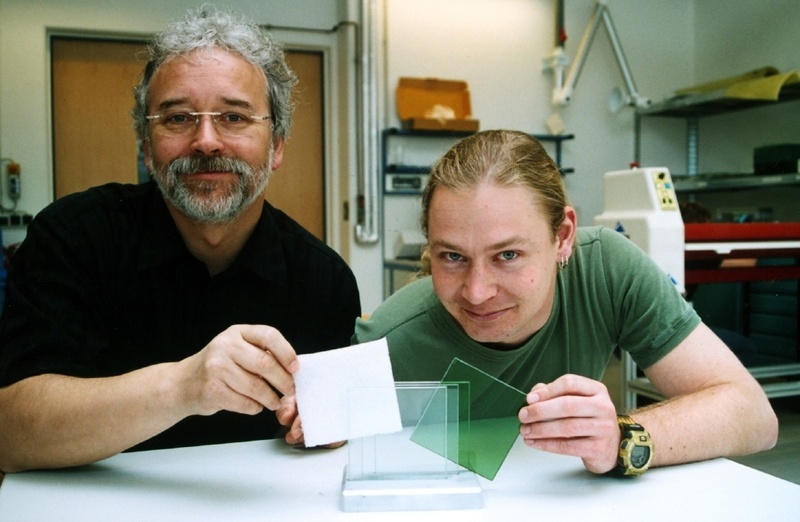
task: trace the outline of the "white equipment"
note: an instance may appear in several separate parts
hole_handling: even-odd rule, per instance
[[[652,258],[672,280],[677,290],[683,294],[685,290],[684,265],[684,224],[681,216],[675,191],[668,169],[663,167],[657,167],[607,172],[604,176],[604,212],[594,219],[596,225],[602,225],[622,233]],[[621,369],[620,394],[615,400],[616,406],[629,410],[637,407],[636,396],[630,384],[638,378],[636,365],[628,353],[624,352]]]
[[[684,233],[684,224],[681,216],[675,191],[668,169],[664,167],[652,167],[608,172],[604,174],[604,208],[603,213],[595,217],[594,222],[623,233],[653,259],[672,280],[680,293],[684,293],[684,250],[685,246]]]

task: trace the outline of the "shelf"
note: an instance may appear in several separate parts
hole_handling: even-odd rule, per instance
[[[427,130],[402,129],[396,128],[390,128],[383,131],[385,135],[389,135],[415,137],[428,137],[451,138],[464,138],[475,133],[471,131],[465,131],[447,130],[443,131]]]
[[[448,130],[442,131],[389,128],[383,132],[389,135],[416,137],[428,137],[451,138],[463,138],[477,133],[470,131],[460,131]],[[561,142],[574,139],[574,134],[561,134],[557,135],[551,134],[529,134],[533,137],[540,141],[549,142]]]
[[[773,174],[769,175],[739,174],[733,174],[715,173],[717,174],[677,175],[672,176],[676,192],[704,192],[774,187],[781,186],[800,185],[800,173]]]
[[[778,100],[731,98],[723,96],[720,91],[673,97],[669,99],[637,110],[637,114],[649,116],[658,116],[688,118],[697,118],[732,112],[752,108],[773,105],[779,103],[800,100],[800,84],[783,85]]]
[[[430,170],[430,166],[422,166],[399,164],[390,164],[385,166],[385,174],[428,174]]]
[[[733,112],[752,108],[773,106],[777,104],[800,101],[800,83],[787,83],[782,85],[777,99],[759,99],[725,96],[725,89],[693,94],[681,95],[636,110],[635,117],[634,158],[636,162],[641,163],[641,139],[640,132],[642,117],[675,117],[685,119],[687,128],[686,163],[688,175],[698,175],[698,148],[699,118]]]
[[[793,363],[753,367],[747,369],[750,373],[760,384],[768,398],[774,398],[794,396],[800,395],[800,364]],[[640,377],[630,381],[628,385],[640,395],[659,401],[665,398],[646,377]]]
[[[471,131],[459,131],[449,130],[443,131],[390,128],[383,131],[382,136],[382,163],[384,167],[384,175],[391,174],[400,174],[421,175],[429,173],[430,166],[399,164],[389,164],[387,160],[387,140],[393,136],[403,137],[436,138],[454,138],[461,139],[476,133]],[[555,161],[562,175],[574,173],[574,168],[561,168],[561,146],[563,141],[574,139],[574,134],[553,135],[549,134],[529,134],[541,142],[548,142],[555,143]],[[408,192],[402,191],[384,191],[396,195]],[[409,193],[417,193],[415,190]]]

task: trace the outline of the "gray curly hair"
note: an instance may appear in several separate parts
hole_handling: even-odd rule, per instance
[[[148,48],[149,58],[138,85],[134,88],[135,104],[132,115],[137,138],[143,141],[148,140],[147,112],[150,84],[157,69],[166,61],[177,56],[184,56],[198,50],[208,50],[220,48],[237,54],[263,71],[267,79],[267,90],[265,94],[272,118],[273,130],[273,139],[287,139],[291,125],[292,109],[291,91],[298,79],[287,65],[282,46],[260,27],[247,21],[242,17],[229,12],[221,11],[212,6],[205,5],[189,11],[183,18],[171,21],[151,42]]]

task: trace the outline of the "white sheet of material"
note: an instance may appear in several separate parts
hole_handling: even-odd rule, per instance
[[[375,341],[317,353],[299,355],[300,369],[294,374],[297,405],[301,421],[306,446],[313,447],[363,437],[400,431],[402,426],[399,408],[386,340],[383,338]]]

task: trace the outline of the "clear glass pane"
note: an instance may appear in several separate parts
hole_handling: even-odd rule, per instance
[[[426,476],[444,476],[458,472],[457,459],[448,460],[445,456],[458,451],[458,386],[433,383],[397,383],[395,388],[403,428],[401,432],[358,438],[349,441],[348,480],[377,480],[418,478]],[[362,395],[377,392],[373,388],[359,387],[350,389],[350,407],[358,407]],[[426,444],[412,443],[410,439],[417,430]]]

